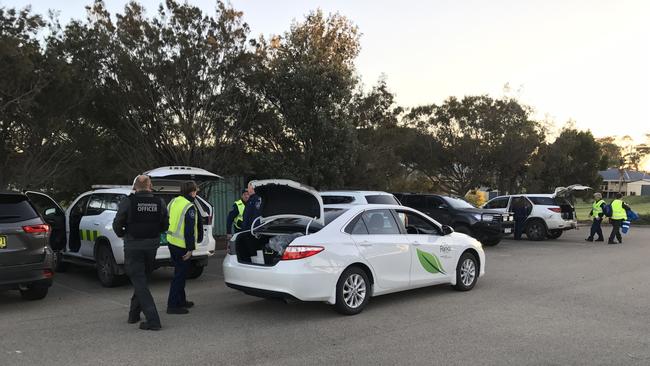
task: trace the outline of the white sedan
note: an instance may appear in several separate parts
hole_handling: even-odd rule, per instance
[[[314,189],[289,180],[267,180],[255,182],[255,189],[262,202],[262,216],[254,222],[252,230],[238,233],[231,239],[223,265],[226,285],[250,295],[310,301],[323,301],[335,306],[339,312],[349,315],[360,313],[371,297],[404,290],[440,284],[451,284],[459,291],[471,290],[485,270],[485,256],[480,242],[466,235],[457,233],[416,210],[398,205],[375,205],[371,204],[323,208],[322,199]]]

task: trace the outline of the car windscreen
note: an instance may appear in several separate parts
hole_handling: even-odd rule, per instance
[[[533,204],[538,205],[556,206],[559,205],[558,200],[553,197],[533,196],[528,196],[528,197]]]
[[[26,196],[9,194],[7,195],[0,195],[0,223],[13,223],[33,219],[38,217],[38,214],[29,202]]]
[[[446,202],[451,206],[456,209],[471,208],[475,208],[475,207],[463,199],[450,197],[445,197]]]
[[[366,195],[365,197],[367,201],[368,204],[381,204],[400,205],[399,201],[392,195]]]
[[[351,203],[355,200],[353,196],[331,195],[322,195],[323,204],[327,205],[334,204],[346,204]]]

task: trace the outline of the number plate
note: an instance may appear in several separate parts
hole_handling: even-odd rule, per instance
[[[5,248],[6,248],[7,244],[7,237],[5,236],[0,236],[0,249]]]
[[[510,228],[504,228],[504,233],[511,233],[512,231],[512,229]]]

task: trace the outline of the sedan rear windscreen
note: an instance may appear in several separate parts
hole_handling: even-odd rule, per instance
[[[381,204],[400,205],[400,204],[394,196],[390,195],[366,195],[365,197],[368,203],[371,204]]]
[[[13,223],[33,219],[38,217],[38,215],[25,196],[19,195],[0,195],[0,223]]]

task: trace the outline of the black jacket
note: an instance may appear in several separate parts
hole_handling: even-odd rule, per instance
[[[149,248],[157,248],[160,244],[160,234],[166,232],[169,226],[169,217],[166,205],[161,198],[161,221],[159,229],[157,233],[152,233],[152,239],[137,239],[130,235],[128,225],[130,215],[132,215],[131,210],[131,197],[133,196],[154,197],[152,192],[137,192],[130,196],[125,197],[120,203],[112,225],[114,231],[118,237],[124,237],[125,248],[130,249]]]

